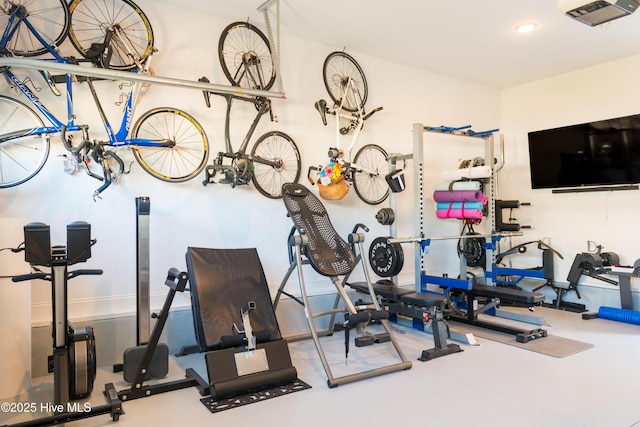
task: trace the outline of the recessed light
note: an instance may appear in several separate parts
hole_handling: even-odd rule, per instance
[[[537,24],[533,23],[526,23],[516,26],[515,28],[517,32],[524,33],[530,32],[537,28]]]

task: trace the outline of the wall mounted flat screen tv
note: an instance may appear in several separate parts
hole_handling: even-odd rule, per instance
[[[640,114],[624,117],[581,124],[552,129],[528,132],[531,182],[533,189],[552,188],[561,188],[636,184],[640,182]]]

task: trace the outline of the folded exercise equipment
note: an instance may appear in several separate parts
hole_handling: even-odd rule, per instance
[[[167,277],[164,284],[169,288],[169,290],[162,309],[157,316],[157,320],[146,344],[127,349],[124,353],[124,367],[123,374],[125,381],[131,383],[131,387],[118,392],[118,396],[122,401],[127,401],[191,387],[196,387],[202,396],[209,393],[208,383],[192,368],[186,368],[185,377],[181,379],[145,385],[145,380],[162,378],[167,375],[169,359],[167,344],[159,342],[162,333],[167,321],[172,303],[176,294],[184,292],[189,280],[188,274],[172,267],[167,273]]]
[[[204,352],[210,387],[210,396],[201,400],[213,413],[222,408],[220,402],[226,399],[275,387],[279,389],[279,395],[308,388],[306,384],[297,379],[297,371],[292,365],[287,343],[281,336],[262,266],[256,248],[234,249],[217,249],[189,247],[186,256],[189,278],[196,337],[200,351]],[[253,401],[263,400],[265,395],[260,393]],[[230,403],[225,400],[224,409],[228,408]]]
[[[326,373],[328,386],[332,387],[380,375],[411,368],[411,362],[407,360],[392,334],[388,321],[388,313],[381,309],[369,277],[369,273],[362,255],[364,236],[357,231],[361,224],[356,225],[347,242],[340,237],[332,225],[325,207],[314,194],[300,184],[290,183],[283,185],[283,199],[288,215],[295,224],[289,235],[289,254],[290,266],[278,290],[274,303],[275,308],[282,295],[290,296],[303,305],[311,335]],[[385,342],[394,361],[371,369],[355,369],[343,375],[334,375],[328,357],[324,350],[324,338],[339,330],[345,333],[345,360],[349,350],[350,329],[356,329],[359,334],[355,339],[356,348]],[[312,311],[303,271],[303,266],[308,264],[320,275],[330,279],[336,290],[333,307],[323,311]],[[359,263],[362,267],[367,289],[372,301],[370,305],[357,308],[351,301],[344,286],[344,278],[351,274]],[[289,278],[295,269],[297,272],[302,300],[284,291]],[[328,317],[329,323],[328,329],[319,331],[315,319]],[[370,324],[380,325],[384,332],[373,334],[366,329]],[[334,322],[338,315],[344,315],[344,323]]]

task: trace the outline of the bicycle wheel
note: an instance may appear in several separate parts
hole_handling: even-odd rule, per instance
[[[344,100],[342,106],[347,111],[354,112],[364,108],[368,95],[368,88],[365,76],[361,68],[354,58],[343,52],[338,51],[328,55],[323,64],[323,78],[325,87],[334,103],[340,103],[344,96]],[[353,85],[353,91],[347,91],[347,85],[350,78]]]
[[[272,131],[263,135],[258,139],[253,147],[251,154],[253,161],[253,182],[257,190],[263,195],[269,198],[282,198],[282,185],[285,183],[298,182],[301,171],[301,164],[300,155],[297,147],[291,137],[284,133],[279,131]],[[259,159],[264,159],[277,164],[273,165],[261,163]]]
[[[154,142],[169,142],[170,146],[165,147],[136,145],[133,151],[135,158],[144,170],[158,179],[169,182],[184,182],[196,177],[204,168],[208,159],[209,151],[208,139],[201,125],[190,115],[180,110],[171,108],[157,108],[147,112],[137,121],[132,130],[133,139],[141,139]]]
[[[233,85],[248,89],[258,89],[269,90],[275,82],[275,68],[269,42],[265,35],[253,25],[246,22],[235,22],[226,27],[219,38],[218,51],[219,58],[224,74]]]
[[[153,49],[154,38],[151,24],[142,10],[132,0],[72,0],[69,6],[70,15],[69,38],[73,45],[83,57],[90,59],[103,53],[99,47],[104,44],[107,33],[118,28],[121,32],[114,33],[109,46],[110,59],[104,66],[111,69],[120,70],[127,70],[135,68],[149,56]]]
[[[49,46],[56,47],[60,45],[66,36],[69,28],[69,11],[65,0],[12,0],[0,5],[0,34],[4,34],[9,24],[12,14],[22,7],[22,12],[38,34]],[[16,56],[24,56],[28,57],[40,55],[48,52],[48,47],[43,45],[18,17],[16,21],[11,22],[10,30],[13,34],[7,39],[5,47]]]
[[[354,162],[359,170],[354,172],[353,179],[354,189],[361,200],[370,205],[376,205],[381,203],[389,196],[389,188],[384,177],[389,173],[389,165],[387,161],[388,153],[381,147],[374,144],[369,144],[362,147],[356,154],[354,158]]]
[[[0,188],[12,187],[26,182],[40,171],[48,158],[50,147],[49,135],[45,134],[32,134],[34,128],[45,127],[42,119],[28,106],[19,101],[0,95]]]

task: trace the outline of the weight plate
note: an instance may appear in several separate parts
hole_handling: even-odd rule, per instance
[[[388,277],[397,275],[402,269],[404,261],[404,255],[401,245],[397,243],[388,243],[388,237],[378,237],[372,241],[369,251],[369,261],[374,273],[381,277]]]
[[[459,240],[457,248],[458,256],[464,255],[466,259],[468,267],[484,267],[486,263],[486,251],[484,247],[485,242],[485,238],[467,238]],[[477,234],[478,233],[473,233],[470,235]]]
[[[376,217],[377,221],[382,225],[390,225],[394,223],[395,219],[395,214],[392,208],[381,208],[376,215]]]
[[[600,254],[600,255],[603,260],[603,265],[606,266],[610,266],[619,265],[620,263],[620,259],[619,257],[616,253],[612,252],[604,252]]]

